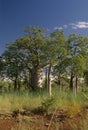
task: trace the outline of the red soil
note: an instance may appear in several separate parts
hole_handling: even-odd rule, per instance
[[[48,115],[39,115],[35,114],[25,115],[17,114],[17,115],[13,117],[9,116],[10,117],[6,116],[0,117],[0,130],[74,130],[72,129],[80,130],[84,130],[82,129],[84,124],[83,124],[85,120],[87,121],[86,124],[88,124],[88,120],[86,120],[86,117],[88,113],[88,109],[85,109],[83,110],[79,113],[73,117],[70,117],[67,113],[66,111],[61,110],[57,110],[53,116],[53,113],[52,113]]]

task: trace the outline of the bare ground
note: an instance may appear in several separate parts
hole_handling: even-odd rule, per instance
[[[0,130],[87,130],[88,128],[88,108],[83,108],[80,112],[73,116],[70,116],[66,110],[58,109],[55,111],[51,113],[45,115],[43,114],[39,114],[39,113],[37,114],[31,113],[25,110],[19,111],[18,110],[11,113],[7,112],[0,112]]]

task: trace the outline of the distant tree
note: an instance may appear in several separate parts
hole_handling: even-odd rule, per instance
[[[67,61],[67,54],[66,53],[64,54],[60,57],[59,56],[58,63],[54,66],[53,75],[55,79],[54,82],[58,85],[60,90],[62,90],[68,87],[68,80],[69,82],[67,73],[66,68],[68,65],[66,59]],[[66,49],[66,48],[65,47],[65,49]]]
[[[66,46],[66,42],[65,35],[63,31],[57,29],[55,32],[49,34],[47,40],[46,47],[47,45],[46,49],[47,48],[45,51],[47,64],[48,65],[47,68],[48,66],[47,75],[47,85],[48,91],[50,94],[51,96],[51,80],[50,82],[51,79],[50,74],[51,76],[51,71],[53,71],[55,66],[57,65],[58,61],[62,56],[63,55],[66,53],[66,49],[65,51]]]
[[[88,86],[88,71],[87,69],[84,73],[84,81],[86,86]]]
[[[88,52],[87,50],[86,62],[86,68],[84,72],[84,81],[86,86],[88,87]]]
[[[78,83],[78,79],[80,76],[81,78],[86,67],[86,60],[87,50],[88,42],[88,38],[82,36],[77,34],[71,34],[70,36],[69,34],[68,41],[68,51],[69,53],[67,59],[68,63],[68,67],[66,68],[68,68],[68,72],[70,72],[70,90],[75,91],[73,90],[77,91]]]
[[[17,47],[16,43],[11,43],[7,45],[7,49],[2,55],[3,62],[4,64],[3,73],[6,79],[7,78],[13,81],[14,81],[14,91],[18,90],[16,89],[20,90],[20,78],[22,70],[22,66],[23,67],[21,60],[20,62],[19,53],[19,51]]]
[[[3,63],[2,56],[0,56],[0,76],[2,76],[2,72],[4,67],[3,66],[4,64]]]

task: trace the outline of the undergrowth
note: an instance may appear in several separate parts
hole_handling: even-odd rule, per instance
[[[83,107],[88,106],[88,99],[86,99],[86,98],[83,94],[79,93],[75,97],[72,93],[68,92],[59,92],[53,93],[51,97],[46,93],[36,92],[38,93],[27,92],[23,92],[21,93],[2,93],[0,96],[0,110],[6,110],[11,111],[19,109],[27,109],[31,111],[37,108],[38,108],[42,107],[40,108],[44,109],[44,111],[48,112],[53,110],[57,108],[61,108],[70,110],[69,111],[69,114],[73,115],[80,111],[80,108]],[[87,93],[86,94],[87,96]]]
[[[18,110],[22,110],[24,109],[29,111],[32,112],[39,114],[45,114],[54,113],[56,109],[57,111],[58,109],[67,110],[70,117],[74,117],[76,114],[80,113],[82,108],[84,108],[88,107],[88,98],[87,100],[88,95],[87,95],[88,93],[83,93],[81,92],[76,95],[76,96],[73,94],[69,92],[57,92],[53,93],[51,97],[46,93],[38,92],[35,93],[31,92],[23,92],[19,93],[2,93],[0,96],[0,111],[10,111],[10,112]],[[85,119],[81,121],[82,125],[80,130],[86,130],[88,128],[87,124],[88,122],[88,118]],[[23,130],[27,129],[29,130],[29,128],[26,128],[25,123],[23,127],[22,125],[21,128]],[[76,130],[77,129],[76,126],[73,125],[72,128]],[[53,117],[54,119],[54,114]],[[15,128],[14,130],[16,130]],[[59,127],[58,128],[59,130]]]

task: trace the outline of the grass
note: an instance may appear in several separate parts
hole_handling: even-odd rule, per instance
[[[27,92],[15,93],[11,92],[13,93],[2,93],[0,96],[0,111],[7,111],[5,112],[10,111],[10,112],[20,109],[18,110],[26,109],[30,111],[36,110],[41,107],[44,111],[45,112],[47,113],[55,111],[55,109],[60,109],[67,110],[70,117],[72,117],[76,115],[76,114],[80,112],[80,110],[84,107],[88,107],[88,101],[87,96],[88,98],[88,94],[87,92],[85,93],[81,93],[83,92],[78,93],[76,97],[74,94],[73,94],[69,92],[54,92],[51,97],[46,93],[40,92],[32,93],[34,92]],[[88,125],[88,120],[87,118],[82,120],[82,126],[81,130],[86,130],[88,128],[87,123]],[[22,130],[31,130],[31,128],[29,128],[22,123],[22,126],[20,126]],[[76,130],[75,126],[73,126],[75,130]],[[57,127],[60,127],[58,125],[57,123]],[[17,128],[17,130],[21,130],[19,129]],[[56,128],[58,129],[60,128]],[[16,130],[15,128],[14,130]]]
[[[38,93],[32,93],[24,92],[22,93],[4,93],[0,95],[0,110],[6,110],[11,111],[19,109],[21,109],[25,108],[31,110],[35,109],[41,106],[42,106],[48,111],[49,111],[56,108],[57,107],[65,109],[69,109],[69,111],[71,114],[75,114],[77,110],[78,113],[78,111],[81,107],[88,106],[88,100],[80,93],[75,97],[72,93],[66,92],[57,92],[52,95],[52,97],[49,97],[45,92],[44,94],[42,93],[36,92]]]
[[[41,99],[41,96],[37,94],[35,95],[30,93],[29,95],[27,92],[25,93],[20,94],[16,93],[7,93],[9,94],[5,93],[1,95],[0,96],[0,110],[4,110],[13,111],[18,109],[22,109],[25,108],[30,110],[34,109],[40,105],[43,97]]]

